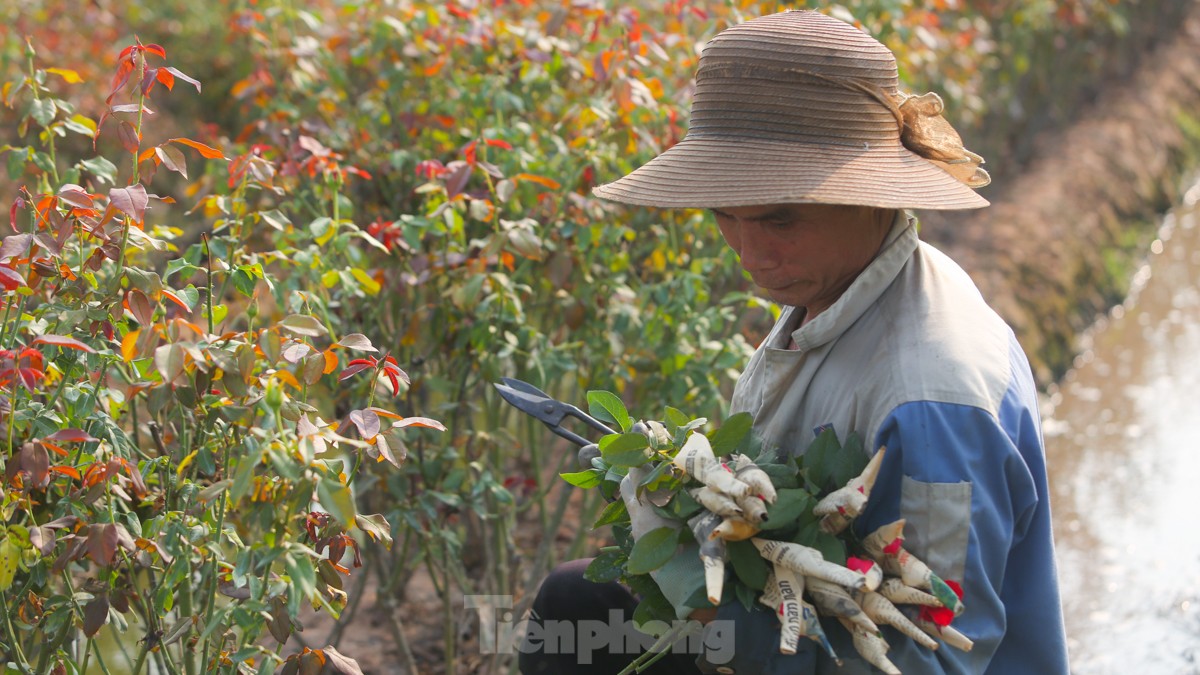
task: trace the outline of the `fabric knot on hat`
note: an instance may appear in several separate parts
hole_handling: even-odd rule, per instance
[[[942,117],[944,103],[938,94],[932,92],[920,95],[896,94],[894,103],[901,125],[901,141],[906,148],[938,166],[964,184],[972,188],[981,188],[991,183],[990,175],[979,166],[985,162],[983,158],[965,148],[960,136],[950,123]]]

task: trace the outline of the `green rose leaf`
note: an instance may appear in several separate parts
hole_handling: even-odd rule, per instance
[[[623,552],[616,547],[603,551],[593,559],[584,572],[584,578],[595,583],[604,583],[618,580],[623,575],[623,566],[627,558]]]
[[[713,453],[718,457],[730,454],[739,448],[749,436],[754,419],[750,413],[742,412],[727,418],[719,428],[708,434]]]
[[[648,532],[635,542],[630,554],[627,568],[628,574],[641,574],[648,573],[665,565],[672,557],[676,550],[678,538],[678,531],[671,527],[661,527]]]
[[[595,487],[599,485],[603,477],[604,472],[598,469],[590,469],[582,471],[576,472],[561,473],[560,475],[565,481],[574,486],[586,489]]]
[[[678,430],[689,422],[690,418],[681,411],[668,405],[665,410],[664,417],[665,426],[669,432],[673,437]]]
[[[729,542],[727,548],[729,560],[737,577],[749,588],[760,591],[764,589],[769,571],[768,563],[749,540]]]
[[[764,530],[773,530],[795,525],[797,520],[814,505],[813,497],[803,488],[777,489],[777,501],[767,507],[767,519],[759,527]]]
[[[802,527],[793,542],[808,546],[821,552],[825,560],[841,565],[845,565],[847,556],[845,544],[836,536],[823,532],[819,529],[819,521],[815,520]]]
[[[633,432],[602,437],[599,444],[602,459],[611,465],[630,467],[640,466],[649,461],[652,455],[648,450],[649,440],[645,435]]]
[[[701,507],[699,503],[685,490],[680,490],[667,506],[667,510],[678,520],[686,521],[698,512]]]
[[[801,459],[801,466],[807,470],[808,479],[821,491],[836,489],[839,485],[835,485],[833,481],[833,473],[837,458],[842,449],[835,432],[832,428],[825,428],[807,449]]]
[[[611,392],[603,391],[588,391],[587,398],[590,415],[599,420],[616,424],[622,432],[628,432],[632,426],[632,421],[621,399]]]
[[[795,465],[793,464],[757,464],[757,466],[767,474],[776,489],[790,489],[798,487],[800,483]]]
[[[348,487],[335,478],[329,477],[321,477],[317,483],[317,490],[321,505],[345,527],[349,527],[355,524],[356,510],[352,493]]]
[[[623,519],[627,520],[629,516],[627,508],[623,500],[615,500],[607,505],[595,522],[591,528],[594,529],[620,521]]]
[[[835,489],[844,486],[849,481],[860,474],[869,462],[869,458],[864,451],[861,439],[854,433],[850,433],[842,447],[840,452],[833,456],[830,462],[831,479]]]

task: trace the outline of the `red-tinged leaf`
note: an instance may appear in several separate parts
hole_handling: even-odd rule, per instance
[[[341,654],[333,646],[328,646],[321,650],[327,660],[328,670],[335,674],[344,675],[363,675],[363,671],[355,660]]]
[[[137,499],[145,497],[148,493],[148,487],[140,471],[135,463],[122,459],[122,465],[130,479],[134,494]],[[125,538],[129,538],[130,536],[123,526],[119,526],[121,535]],[[132,540],[128,548],[132,548]]]
[[[176,147],[164,144],[154,148],[154,152],[168,170],[177,172],[185,178],[187,178],[187,167],[186,160],[182,152]]]
[[[552,179],[542,176],[526,173],[521,173],[513,176],[513,181],[522,181],[535,183],[552,190],[556,190],[560,188],[560,184]]]
[[[316,157],[329,157],[333,152],[318,140],[310,136],[302,135],[298,138],[297,144],[303,149],[309,152]]]
[[[380,416],[398,420],[404,419],[403,416],[388,410],[376,407],[370,407],[366,409],[375,413]]]
[[[378,462],[387,461],[397,468],[401,468],[401,463],[395,456],[391,449],[390,443],[387,439],[387,434],[380,434],[375,437],[373,446],[378,455],[376,459]]]
[[[144,215],[148,202],[148,197],[144,186],[138,183],[128,187],[112,188],[109,192],[109,198],[111,203],[115,208],[129,216],[136,222],[140,224],[144,222]]]
[[[25,257],[30,251],[30,246],[34,239],[34,235],[28,233],[6,236],[0,244],[0,263],[6,262],[13,257],[20,258]]]
[[[294,343],[282,351],[282,356],[287,362],[295,364],[302,360],[312,349],[310,346],[304,343]]]
[[[148,68],[145,71],[139,86],[140,92],[143,97],[148,96],[157,82],[157,80],[155,76],[159,70],[158,68]]]
[[[0,265],[0,286],[6,291],[13,291],[23,286],[27,286],[28,284],[21,274],[6,266]]]
[[[34,527],[29,529],[30,542],[33,547],[44,556],[48,556],[53,552],[57,539],[54,530],[44,526]],[[52,467],[53,470],[61,467]]]
[[[132,124],[127,121],[122,120],[118,129],[118,138],[123,148],[130,153],[137,153],[140,146],[140,136]]]
[[[83,613],[83,633],[89,638],[93,638],[108,620],[109,604],[109,596],[105,593],[95,597],[85,605]]]
[[[155,115],[154,111],[142,105],[135,103],[129,104],[121,104],[110,107],[108,113],[137,113],[142,112],[148,115]]]
[[[157,44],[151,44],[147,45],[141,45],[141,50],[154,54],[164,59],[166,58],[166,53],[164,48]]]
[[[302,437],[312,436],[320,433],[320,429],[308,418],[307,413],[302,413],[300,417],[297,421],[297,434]]]
[[[464,162],[456,161],[447,166],[448,171],[444,178],[446,192],[448,198],[453,198],[463,192],[469,180],[472,170],[472,165]]]
[[[119,539],[119,535],[115,524],[111,523],[93,524],[89,526],[87,538],[87,556],[98,564],[104,566],[110,565],[115,556]]]
[[[477,141],[473,140],[463,147],[462,152],[465,161],[470,165],[474,165],[477,159]]]
[[[94,205],[92,198],[82,187],[74,184],[66,184],[58,191],[58,196],[60,200],[77,208],[92,209]]]
[[[45,440],[50,440],[60,442],[96,442],[100,440],[92,436],[83,430],[76,428],[68,428],[56,432],[50,435],[45,437]]]
[[[367,337],[360,333],[353,333],[345,336],[333,344],[332,347],[341,347],[352,350],[374,352],[378,351]]]
[[[399,384],[397,378],[393,372],[389,369],[385,369],[385,373],[389,380],[392,388],[393,395],[398,396],[400,392]]]
[[[49,467],[49,471],[67,476],[76,480],[81,480],[81,476],[78,470],[73,467],[57,465]]]
[[[116,72],[113,77],[110,89],[110,93],[106,99],[106,103],[110,103],[117,93],[125,86],[134,70],[135,66],[131,57],[123,52],[119,59]]]
[[[43,489],[49,482],[49,473],[50,461],[48,452],[40,444],[24,443],[15,458],[10,458],[10,462],[15,460],[19,470],[28,472],[30,484],[38,489]]]
[[[210,159],[227,159],[220,150],[211,147],[202,143],[186,138],[171,138],[167,142],[178,143],[192,148],[196,150],[204,157]]]
[[[38,442],[40,443],[49,450],[52,451],[60,456],[68,456],[69,454],[67,450],[55,444],[51,443],[44,439],[42,439]]]
[[[369,441],[375,438],[379,433],[381,425],[379,417],[373,412],[369,410],[355,410],[350,412],[348,416],[359,432],[361,438]]]
[[[161,68],[155,70],[155,78],[169,90],[173,90],[175,78],[173,74],[171,73],[169,68]]]
[[[368,357],[362,358],[354,359],[349,362],[349,365],[366,364],[373,368],[377,366],[378,362],[374,357]]]
[[[393,428],[402,428],[411,426],[435,429],[441,431],[445,431],[446,427],[439,421],[424,417],[406,417],[392,424]]]
[[[38,381],[44,378],[44,372],[36,368],[22,368],[18,370],[18,375],[23,385],[27,390],[32,391]]]
[[[171,301],[186,311],[190,312],[192,309],[187,303],[174,292],[168,289],[162,289],[162,296]]]
[[[148,296],[143,292],[138,289],[131,289],[126,295],[124,303],[124,307],[129,310],[140,326],[149,326],[153,321],[154,308]]]
[[[198,81],[190,77],[173,67],[167,67],[165,70],[172,74],[175,77],[193,85],[196,88],[197,92],[201,92],[201,83]]]
[[[18,197],[14,201],[10,209],[10,226],[13,230],[15,232],[19,231],[17,227],[16,220],[18,211],[26,205],[22,198]]]
[[[74,338],[56,335],[42,335],[34,339],[30,344],[47,344],[65,348],[75,349],[89,353],[96,353],[96,350],[88,345]]]
[[[512,150],[513,146],[509,143],[505,141],[496,139],[484,139],[486,144],[491,147],[498,147],[507,150]]]
[[[137,549],[148,552],[155,553],[169,566],[174,558],[156,542],[149,539],[139,537],[134,540]]]
[[[343,381],[362,371],[369,369],[373,369],[373,366],[365,363],[358,363],[348,367],[341,372],[338,377],[339,381]]]
[[[403,381],[407,386],[411,382],[409,377],[406,372],[401,369],[393,362],[391,363],[386,363],[384,369],[390,376],[397,377]]]

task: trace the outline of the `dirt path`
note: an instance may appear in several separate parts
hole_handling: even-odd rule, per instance
[[[1103,90],[1095,105],[1064,133],[1038,139],[1036,157],[1020,176],[997,177],[992,207],[976,213],[924,217],[924,237],[940,246],[968,270],[994,307],[1012,324],[1033,362],[1040,383],[1045,386],[1062,374],[1074,357],[1077,337],[1103,311],[1124,299],[1132,273],[1154,235],[1157,217],[1179,199],[1186,175],[1200,164],[1200,5],[1194,6],[1174,39],[1164,40],[1130,77]]]

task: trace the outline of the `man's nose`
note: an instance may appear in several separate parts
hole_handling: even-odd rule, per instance
[[[760,226],[747,224],[743,224],[740,230],[740,247],[739,254],[743,268],[749,272],[765,271],[778,267],[780,260],[777,245],[764,235]]]

